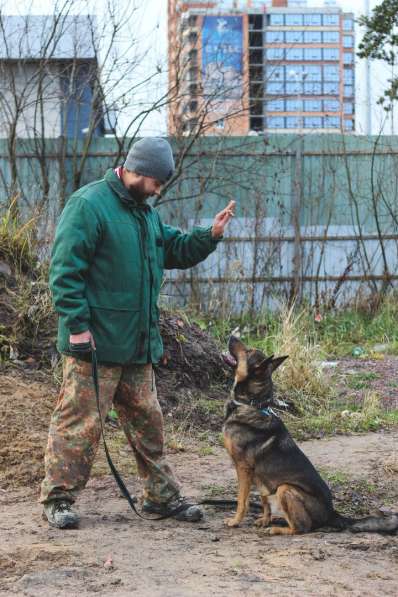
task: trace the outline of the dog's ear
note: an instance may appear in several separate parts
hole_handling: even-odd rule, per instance
[[[263,375],[264,373],[268,371],[273,359],[274,355],[270,355],[272,356],[266,358],[262,361],[256,365],[254,367],[254,374],[257,376]]]
[[[271,373],[273,373],[288,357],[288,355],[283,356],[279,357],[278,357],[272,360],[271,364]]]
[[[271,356],[265,359],[259,364],[255,368],[253,373],[257,376],[264,375],[264,373],[271,374],[289,357],[285,356],[274,358],[272,354]]]

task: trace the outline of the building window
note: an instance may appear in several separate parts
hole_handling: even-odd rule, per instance
[[[345,69],[344,72],[344,83],[347,84],[352,84],[354,79],[353,72],[353,70],[351,69]]]
[[[324,103],[324,111],[329,112],[338,112],[340,108],[340,104],[338,101],[334,100],[325,100]]]
[[[250,116],[250,130],[259,131],[259,130],[263,130],[263,118],[261,117]]]
[[[351,18],[344,18],[343,21],[343,28],[345,31],[349,31],[353,30],[353,19]]]
[[[304,84],[304,94],[307,95],[318,95],[322,94],[322,83],[306,82]]]
[[[305,117],[304,120],[304,127],[307,128],[322,128],[322,118],[317,116],[313,116],[309,117]]]
[[[284,15],[282,14],[276,14],[278,13],[269,15],[270,16],[269,23],[272,26],[283,26],[284,24]]]
[[[186,80],[190,82],[194,82],[197,80],[198,74],[197,68],[192,68],[192,67],[188,69],[185,76]]]
[[[225,127],[225,121],[222,117],[221,119],[218,119],[215,123],[215,127],[218,129],[224,129]]]
[[[250,107],[250,114],[256,116],[261,116],[263,113],[263,102],[259,101],[252,101]]]
[[[306,100],[304,103],[304,110],[307,112],[321,112],[322,110],[322,104],[321,100]]]
[[[292,65],[292,67],[287,67],[287,71],[286,74],[287,78],[292,79],[290,80],[295,80],[299,77],[300,78],[302,78],[305,71],[305,66],[303,65]]]
[[[295,129],[302,128],[303,124],[303,120],[302,117],[290,116],[291,117],[286,117],[286,128],[291,129]]]
[[[324,48],[323,51],[323,59],[326,61],[338,61],[339,59],[339,49],[337,48]]]
[[[263,70],[262,66],[250,66],[249,71],[250,82],[251,81],[258,81],[263,82]]]
[[[326,116],[324,119],[324,127],[329,129],[331,128],[335,129],[339,129],[340,127],[340,118],[337,116]]]
[[[344,129],[347,130],[353,130],[353,120],[349,119],[344,119]]]
[[[328,65],[323,67],[324,79],[326,81],[339,81],[340,77],[340,74],[339,67],[337,66]]]
[[[307,26],[321,26],[322,22],[322,18],[321,14],[304,14],[304,25]]]
[[[305,48],[304,51],[304,60],[311,60],[309,61],[316,60],[321,60],[322,58],[322,53],[321,48]]]
[[[351,115],[353,114],[353,104],[350,102],[344,102],[344,114]]]
[[[196,49],[191,49],[188,54],[188,57],[189,61],[197,62],[198,52],[198,50]]]
[[[353,97],[353,86],[351,85],[344,85],[344,97]]]
[[[304,53],[302,48],[299,48],[293,47],[286,50],[286,60],[289,61],[302,61],[303,59],[303,55]]]
[[[303,87],[302,83],[294,82],[289,82],[287,83],[286,84],[286,93],[289,95],[298,95],[303,93]]]
[[[327,95],[339,95],[339,84],[336,82],[325,82],[323,85],[324,94]]]
[[[272,67],[269,66],[266,70],[266,79],[270,81],[282,81],[284,78],[284,70],[285,70],[283,66],[276,66]]]
[[[284,49],[282,48],[267,48],[265,51],[266,59],[269,60],[283,60],[284,58]]]
[[[284,32],[282,31],[266,31],[265,34],[265,43],[284,43]]]
[[[344,64],[352,64],[353,62],[353,53],[351,52],[344,52],[343,58],[344,62]]]
[[[299,112],[303,111],[303,101],[301,100],[287,100],[286,103],[286,111],[289,112]]]
[[[263,62],[263,50],[261,49],[252,49],[252,47],[249,51],[249,63],[252,64],[262,64]]]
[[[343,37],[343,44],[344,48],[352,48],[354,44],[353,41],[354,37],[350,35],[346,35],[344,36]]]
[[[284,92],[284,84],[280,82],[267,82],[266,87],[266,93],[270,95],[282,95]]]
[[[323,17],[323,25],[326,26],[334,26],[339,25],[339,15],[337,14],[324,14]]]
[[[323,43],[332,43],[336,44],[339,43],[339,32],[337,31],[324,31],[323,34]]]
[[[303,15],[301,14],[286,14],[285,17],[285,22],[286,26],[302,26],[303,24]]]
[[[305,70],[307,77],[306,75],[306,80],[309,81],[321,81],[322,79],[322,71],[321,66],[313,65],[308,65]]]
[[[261,82],[255,83],[251,82],[250,85],[250,97],[254,99],[262,98],[263,96],[263,86]]]
[[[283,112],[284,110],[284,100],[280,99],[276,100],[274,100],[266,102],[265,107],[265,111],[272,112]]]
[[[297,30],[295,31],[287,31],[285,34],[286,43],[303,43],[304,36],[303,31]]]
[[[249,14],[249,30],[262,30],[263,28],[263,19],[262,15],[255,14],[251,14],[250,16]]]
[[[285,128],[285,121],[284,117],[276,116],[272,116],[274,117],[270,117],[266,118],[267,128],[272,129],[281,129]]]
[[[263,47],[263,36],[261,32],[249,32],[249,46],[252,47]]]
[[[322,43],[322,33],[319,31],[305,31],[304,34],[304,43],[318,43],[316,44]]]

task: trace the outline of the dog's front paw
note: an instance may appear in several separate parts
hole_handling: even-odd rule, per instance
[[[271,520],[269,516],[260,516],[255,522],[255,526],[263,528],[269,526]]]
[[[224,524],[229,527],[233,528],[234,527],[238,527],[240,522],[240,521],[238,518],[234,517],[232,518],[228,518],[224,520]]]

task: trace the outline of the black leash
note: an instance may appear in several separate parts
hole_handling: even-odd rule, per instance
[[[100,422],[101,433],[105,452],[108,464],[118,486],[121,492],[128,502],[131,508],[137,516],[144,520],[155,521],[164,520],[173,516],[174,516],[184,510],[185,506],[182,504],[165,515],[153,518],[144,516],[136,509],[137,498],[134,496],[132,497],[127,488],[121,476],[115,466],[111,458],[110,453],[105,438],[104,427],[101,414],[100,407],[99,386],[98,367],[96,352],[95,347],[94,349],[89,341],[88,343],[70,344],[70,349],[72,353],[78,353],[91,354],[92,374],[92,378],[95,392],[97,408]]]
[[[198,502],[201,505],[208,505],[218,507],[222,507],[230,509],[235,508],[239,505],[238,504],[237,500],[217,499],[205,499]],[[263,507],[261,503],[254,501],[250,501],[249,504],[250,509],[259,512],[263,512]]]

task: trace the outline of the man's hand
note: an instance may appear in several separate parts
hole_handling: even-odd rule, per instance
[[[94,339],[90,331],[86,331],[78,334],[71,334],[69,338],[70,345],[71,344],[79,344],[86,343],[90,342],[91,346],[95,349],[95,344]]]
[[[224,233],[225,227],[234,215],[234,210],[236,203],[235,201],[230,201],[226,208],[217,214],[214,219],[212,229],[212,237],[216,239],[221,237]]]

